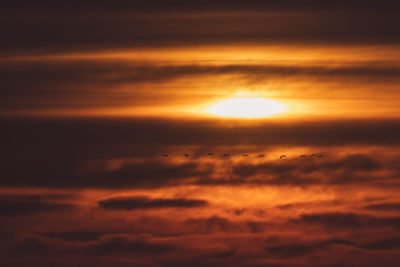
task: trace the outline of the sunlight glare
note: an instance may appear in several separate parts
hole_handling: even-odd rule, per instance
[[[259,118],[268,117],[277,114],[285,112],[287,109],[285,105],[279,102],[273,100],[262,98],[239,97],[237,98],[233,98],[222,101],[211,106],[206,109],[206,112],[210,113],[214,115],[227,117],[248,118]]]

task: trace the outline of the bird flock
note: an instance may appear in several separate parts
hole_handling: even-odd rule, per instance
[[[316,157],[318,158],[322,158],[324,156],[321,154],[317,154],[313,153],[308,156],[304,154],[303,154],[298,157],[304,159]],[[264,154],[260,154],[255,156],[257,158],[264,158],[265,156]],[[169,157],[169,154],[167,153],[161,153],[162,157]],[[223,153],[223,158],[227,158],[231,156],[230,154],[226,153],[224,155]],[[214,153],[208,153],[207,155],[211,157],[216,156],[216,154]],[[189,158],[190,156],[191,155],[187,153],[183,153],[184,157]],[[239,156],[248,158],[250,156],[247,154],[242,154]],[[278,158],[280,159],[287,158],[287,156],[286,155],[282,155]]]

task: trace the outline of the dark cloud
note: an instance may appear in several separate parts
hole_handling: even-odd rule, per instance
[[[377,217],[369,215],[360,214],[354,213],[326,213],[304,214],[300,218],[292,219],[292,223],[298,224],[315,225],[326,227],[330,229],[337,230],[343,230],[368,229],[378,227],[390,227],[400,229],[400,217]]]
[[[238,231],[239,227],[236,223],[226,218],[221,217],[217,216],[213,216],[208,218],[204,218],[188,219],[185,223],[196,229],[195,232],[202,232],[204,233],[221,232],[219,231],[226,232]]]
[[[189,227],[191,232],[201,234],[208,234],[221,232],[232,233],[259,233],[264,231],[267,229],[267,225],[264,221],[251,220],[247,220],[239,221],[233,220],[219,216],[214,215],[209,217],[190,218],[184,221],[184,225]]]
[[[14,244],[14,248],[17,252],[26,254],[34,254],[38,255],[43,254],[50,253],[55,251],[55,248],[41,239],[36,237],[28,237]]]
[[[329,79],[348,78],[355,77],[369,79],[370,77],[379,78],[399,78],[400,68],[391,62],[364,62],[352,65],[332,66],[325,65],[313,66],[283,65],[253,65],[249,64],[243,65],[184,65],[142,65],[130,62],[114,60],[102,61],[98,60],[92,61],[61,61],[44,62],[32,61],[8,61],[0,66],[0,76],[6,88],[11,86],[15,89],[23,90],[27,93],[35,88],[51,90],[54,86],[68,88],[72,91],[78,86],[84,87],[89,85],[104,86],[127,83],[160,82],[190,76],[229,75],[236,75],[250,79],[268,79],[276,77],[290,77],[303,76],[318,78],[325,77]]]
[[[400,203],[378,203],[376,204],[371,204],[364,207],[364,209],[376,211],[400,211]]]
[[[133,253],[159,254],[168,253],[177,250],[175,246],[171,244],[165,244],[153,242],[147,240],[124,238],[126,237],[113,237],[113,238],[100,242],[91,246],[87,248],[86,252],[90,254],[102,255],[105,254],[113,254],[115,253],[120,254]]]
[[[0,216],[21,216],[44,212],[62,211],[74,208],[74,204],[53,202],[50,200],[56,199],[63,198],[63,196],[51,195],[46,196],[34,195],[0,195]]]
[[[389,238],[391,239],[380,240],[378,241],[365,244],[358,246],[364,249],[373,250],[391,250],[400,249],[400,238]]]
[[[4,149],[18,148],[25,145],[30,149],[33,145],[42,146],[50,144],[62,148],[68,152],[72,152],[76,149],[83,150],[92,145],[89,149],[103,148],[113,152],[112,147],[123,144],[127,146],[148,146],[147,151],[134,150],[138,157],[140,152],[149,154],[151,146],[217,145],[264,145],[319,146],[360,145],[395,145],[400,144],[400,137],[396,134],[400,129],[400,121],[396,119],[359,119],[289,122],[265,121],[248,124],[240,124],[230,120],[192,120],[136,118],[78,118],[46,119],[34,118],[24,119],[20,118],[6,119],[2,118],[0,122],[0,126],[5,130],[0,133],[1,140],[8,140],[4,145]],[[89,153],[95,155],[98,151],[84,151],[85,155]],[[120,153],[127,150],[118,148]]]
[[[85,161],[76,159],[72,161],[68,158],[64,161],[64,157],[58,158],[53,158],[49,154],[48,157],[31,158],[23,160],[21,159],[10,162],[2,169],[8,174],[0,179],[2,184],[12,186],[43,187],[68,188],[111,188],[134,187],[158,187],[179,184],[183,183],[189,179],[199,177],[210,174],[212,170],[211,166],[202,170],[197,162],[190,162],[179,164],[172,164],[167,161],[161,161],[156,159],[152,159],[141,162],[136,162],[126,163],[118,169],[107,170],[103,164],[100,169],[87,173],[79,173],[79,169],[84,165]],[[42,166],[43,162],[52,163],[46,166]],[[22,169],[17,168],[20,165],[24,165]]]
[[[98,202],[99,206],[106,209],[115,210],[124,210],[147,209],[173,208],[192,208],[201,207],[207,205],[207,201],[199,199],[173,198],[158,198],[136,197],[116,197],[102,200]]]
[[[126,186],[137,187],[156,187],[170,185],[180,184],[191,178],[196,178],[209,175],[213,170],[210,168],[203,170],[200,169],[199,164],[195,163],[171,164],[159,161],[151,161],[149,162],[142,162],[129,164],[115,171],[94,173],[81,177],[83,182],[80,186],[86,187],[93,183],[93,186],[104,187],[122,187]]]
[[[53,238],[60,239],[66,241],[87,242],[91,241],[95,241],[99,239],[99,237],[107,233],[107,232],[86,231],[67,231],[65,232],[59,232],[43,233],[39,235],[41,235],[49,238]]]
[[[0,198],[5,199],[16,200],[30,202],[28,201],[37,202],[48,202],[60,200],[66,200],[73,199],[79,197],[75,194],[71,193],[45,193],[41,194],[4,194],[0,195]]]
[[[353,243],[347,240],[343,239],[329,239],[331,240],[326,240],[318,242],[311,242],[307,243],[295,244],[275,246],[265,246],[263,249],[273,255],[281,257],[295,257],[302,256],[315,253],[317,251],[327,250],[331,248],[331,246],[336,245],[349,245],[353,246]]]
[[[385,177],[371,178],[371,172],[384,169],[389,170],[388,166],[380,166],[381,163],[370,155],[364,154],[352,154],[338,158],[332,158],[328,160],[312,159],[285,161],[272,161],[259,164],[254,164],[242,163],[238,164],[232,168],[232,173],[236,179],[230,179],[230,183],[259,183],[283,185],[286,184],[303,185],[312,184],[349,184],[354,183],[380,181]]]
[[[276,208],[281,210],[298,209],[304,209],[321,206],[325,207],[328,206],[336,206],[342,204],[344,204],[345,201],[341,200],[335,200],[331,201],[327,201],[309,202],[296,202],[280,205],[276,206]]]
[[[348,247],[361,249],[368,250],[394,250],[400,248],[400,238],[393,238],[391,239],[386,239],[362,244],[358,244],[355,242],[344,239],[330,239],[321,241],[317,241],[299,242],[295,244],[285,244],[277,246],[272,246],[268,245],[263,248],[265,250],[269,253],[275,256],[282,257],[299,257],[313,254],[319,251],[326,251],[330,249],[335,245],[343,245]]]
[[[225,251],[221,251],[213,252],[204,256],[204,259],[225,259],[233,257],[236,253],[236,251],[234,250],[227,250]]]

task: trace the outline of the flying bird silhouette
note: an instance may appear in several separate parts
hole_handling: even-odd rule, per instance
[[[243,154],[240,156],[247,157],[248,157],[248,154]]]
[[[263,154],[260,154],[260,155],[255,156],[258,158],[262,158],[266,155]]]
[[[288,156],[284,155],[281,155],[280,158],[281,159]]]
[[[208,153],[209,156],[214,156],[216,154],[214,153]]]

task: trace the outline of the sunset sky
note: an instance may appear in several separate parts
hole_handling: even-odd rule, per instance
[[[46,1],[17,0],[3,2],[0,11],[0,246],[1,266],[157,267],[164,266],[253,267],[260,266],[283,267],[398,267],[400,263],[400,1],[234,0],[184,0]]]

